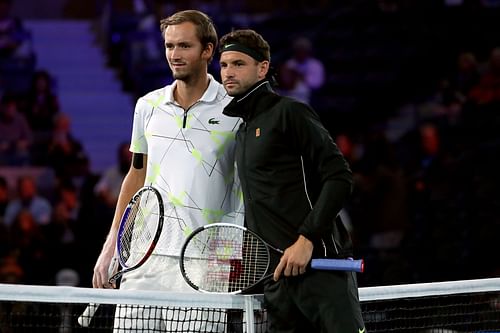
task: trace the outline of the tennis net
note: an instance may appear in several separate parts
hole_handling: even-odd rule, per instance
[[[40,286],[0,284],[0,332],[112,332],[115,325],[121,327],[114,332],[255,332],[266,332],[268,328],[261,295],[221,295],[197,293],[187,294],[146,291],[107,290],[60,286]],[[500,332],[500,278],[361,288],[359,292],[367,332],[420,332],[424,333],[476,332]],[[89,303],[100,304],[94,316],[86,318],[89,323],[88,327],[81,327],[78,319]],[[122,317],[126,312],[128,320]]]

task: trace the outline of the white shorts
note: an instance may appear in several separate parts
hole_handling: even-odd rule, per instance
[[[226,324],[226,313],[222,310],[205,310],[194,308],[165,308],[146,306],[135,306],[117,305],[115,312],[114,333],[145,332],[224,332]],[[123,275],[119,289],[128,290],[155,290],[192,293],[198,292],[186,283],[180,271],[178,257],[158,255],[152,255],[142,267]]]

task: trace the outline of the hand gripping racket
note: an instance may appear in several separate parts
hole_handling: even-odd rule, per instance
[[[182,247],[180,258],[180,267],[183,277],[190,286],[197,290],[210,293],[218,293],[237,294],[249,289],[274,274],[270,266],[270,252],[273,251],[279,254],[283,254],[282,250],[276,248],[267,243],[254,233],[246,228],[238,225],[225,223],[215,223],[198,228],[189,235]],[[326,270],[338,270],[362,272],[364,268],[364,260],[340,259],[312,259],[310,268]]]
[[[100,304],[96,303],[89,303],[82,314],[79,316],[77,320],[79,325],[83,327],[87,327],[90,325],[91,321],[93,318],[98,309]],[[108,276],[110,276],[114,273],[118,266],[118,259],[115,257],[113,257],[110,263],[108,270]]]
[[[129,272],[138,268],[144,264],[153,251],[158,241],[163,227],[164,211],[163,201],[160,193],[154,188],[150,186],[145,186],[138,190],[129,202],[122,216],[118,230],[116,245],[116,255],[121,268],[116,274],[114,268],[109,275],[114,274],[108,279],[111,284],[115,283],[124,273]],[[94,304],[90,304],[87,308],[89,315],[84,317],[83,315],[78,319],[81,326],[80,320],[83,316],[82,323],[89,325],[93,315],[97,311],[98,305]]]

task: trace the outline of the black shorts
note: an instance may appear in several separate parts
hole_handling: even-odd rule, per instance
[[[264,295],[265,303],[268,313],[270,332],[275,333],[323,332],[334,333],[366,333],[364,326],[359,300],[356,276],[354,272],[327,271],[311,270],[305,274],[295,277],[281,278],[276,282],[269,278],[264,287]]]

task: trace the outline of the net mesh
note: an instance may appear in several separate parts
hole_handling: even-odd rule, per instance
[[[221,332],[268,332],[266,313],[262,305],[262,296],[206,294],[200,293],[186,294],[144,291],[102,290],[72,287],[9,285],[0,285],[0,332],[114,332]],[[360,288],[360,298],[367,332],[420,332],[427,333],[476,332],[500,332],[500,278],[422,284]],[[80,317],[89,303],[100,304],[86,327],[82,327]]]

